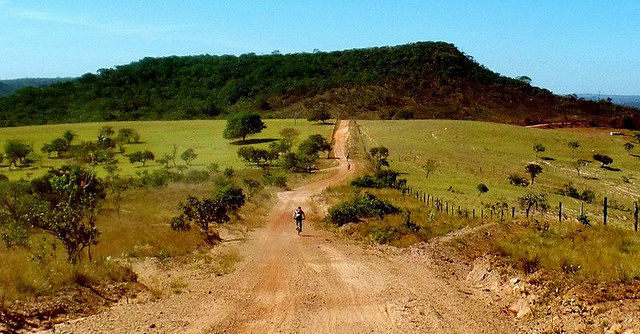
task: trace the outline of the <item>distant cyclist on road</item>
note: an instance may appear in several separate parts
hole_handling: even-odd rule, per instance
[[[302,221],[306,219],[305,214],[299,205],[299,207],[294,211],[293,216],[294,221],[295,219],[296,225],[296,229],[298,233],[298,235],[300,235],[302,231]]]

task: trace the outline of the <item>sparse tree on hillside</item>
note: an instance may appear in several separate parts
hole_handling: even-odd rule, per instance
[[[130,154],[128,156],[130,163],[135,164],[136,162],[140,162],[144,166],[145,166],[147,161],[153,161],[155,157],[153,153],[148,150],[144,150],[146,151],[137,151]]]
[[[187,166],[190,166],[191,162],[196,159],[198,155],[195,152],[193,148],[188,148],[181,154],[180,158],[184,161]]]
[[[223,138],[228,139],[233,139],[242,138],[242,141],[245,141],[247,135],[260,133],[266,126],[262,121],[259,114],[245,111],[246,112],[240,112],[230,116],[227,120],[227,124],[225,129],[223,132]]]
[[[541,173],[542,173],[542,168],[540,165],[531,163],[525,166],[525,171],[530,175],[531,179],[531,183],[533,186],[535,178]]]
[[[525,83],[529,84],[533,81],[532,80],[529,76],[523,75],[524,76],[520,76],[516,78],[518,80]]]
[[[526,211],[526,215],[528,216],[532,208],[536,210],[536,211],[545,212],[549,209],[549,204],[545,194],[536,194],[531,192],[519,198],[520,207]]]
[[[33,181],[34,192],[42,199],[42,205],[34,205],[34,212],[31,221],[32,225],[53,236],[60,240],[67,252],[69,262],[74,263],[78,262],[82,251],[86,248],[88,249],[89,260],[91,260],[91,245],[97,244],[97,239],[100,233],[96,226],[97,214],[106,195],[105,183],[91,172],[76,166],[71,166],[49,171],[46,175]]]
[[[389,165],[388,159],[389,153],[389,149],[383,146],[377,146],[379,147],[374,147],[370,149],[370,154],[374,161],[376,169],[379,170],[384,166],[388,167]]]
[[[546,148],[540,143],[535,143],[533,147],[533,151],[535,152],[537,158],[538,157],[539,159],[539,154],[540,154],[546,151]]]
[[[171,158],[170,154],[166,153],[156,160],[156,162],[162,165],[166,168],[169,168],[169,163],[171,162]]]
[[[437,163],[435,160],[429,159],[421,166],[425,174],[426,178],[428,179],[431,173],[435,171],[437,167]]]
[[[22,164],[25,160],[25,159],[33,150],[31,146],[20,141],[16,140],[8,140],[5,144],[4,150],[5,152],[5,156],[9,162],[9,166],[13,165],[18,168],[18,163]]]
[[[605,166],[611,164],[613,161],[614,160],[610,157],[606,155],[597,153],[599,154],[593,154],[593,159],[601,163],[601,168],[605,168]]]
[[[123,128],[118,130],[118,134],[116,138],[116,140],[120,143],[132,144],[133,143],[138,143],[140,139],[140,136],[137,130],[129,128]]]
[[[319,121],[326,125],[326,121],[331,118],[330,114],[327,110],[322,108],[318,108],[311,111],[307,119],[310,123],[311,122]]]
[[[321,135],[319,134],[315,134],[310,136],[301,143],[298,149],[298,153],[302,155],[311,156],[317,155],[320,152],[326,152],[330,155],[331,147],[330,143]]]
[[[578,176],[581,176],[581,170],[588,165],[589,161],[582,159],[577,159],[573,164],[574,169],[577,171]]]
[[[76,138],[76,134],[70,130],[66,130],[63,134],[62,138],[67,142],[67,145],[71,145],[72,141]]]
[[[575,141],[570,141],[567,145],[571,150],[572,154],[571,152],[572,159],[575,155],[575,151],[581,146],[579,142]]]
[[[99,136],[103,136],[108,138],[112,137],[115,133],[113,127],[109,126],[103,126],[100,130],[99,132]]]
[[[56,152],[58,158],[61,158],[65,152],[69,149],[69,145],[67,141],[63,138],[54,138],[50,143],[44,144],[42,148],[41,149],[42,153],[46,153],[50,158],[51,153]]]

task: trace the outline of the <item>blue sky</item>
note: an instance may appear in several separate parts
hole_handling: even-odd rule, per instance
[[[455,1],[350,1],[246,1],[242,0],[212,1],[38,1],[0,0],[0,78],[74,76],[102,68],[131,62],[147,56],[214,54],[268,53],[276,49],[284,53],[319,50],[325,51],[373,46],[394,45],[418,41],[440,40],[452,43],[490,69],[508,76],[528,75],[533,78],[533,84],[561,93],[640,94],[640,1],[619,0],[615,1]]]

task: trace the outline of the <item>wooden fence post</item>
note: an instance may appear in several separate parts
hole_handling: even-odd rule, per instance
[[[562,220],[562,202],[559,202],[559,221],[561,224]]]
[[[608,198],[606,197],[604,197],[603,206],[604,226],[605,225],[607,224],[608,212]]]
[[[475,218],[475,209],[476,208],[472,209],[472,218]]]
[[[512,218],[515,218],[515,207],[512,207]]]
[[[639,215],[638,202],[634,202],[634,229],[637,233],[638,229],[638,221]]]
[[[502,209],[501,212],[501,220],[505,219],[504,218],[504,209]]]
[[[481,217],[483,220],[484,216],[484,211],[485,210],[481,209]]]

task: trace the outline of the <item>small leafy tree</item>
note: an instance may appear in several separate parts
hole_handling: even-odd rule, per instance
[[[148,150],[144,150],[146,151],[137,151],[130,154],[128,156],[130,163],[135,164],[136,162],[140,162],[144,166],[145,166],[147,161],[153,161],[155,157],[153,153]]]
[[[232,178],[234,176],[235,172],[233,168],[231,167],[226,167],[224,171],[223,170],[223,175],[228,178]]]
[[[633,150],[635,146],[632,143],[628,142],[623,145],[623,146],[625,150],[626,150],[628,154],[630,154],[632,150]]]
[[[598,153],[593,155],[593,159],[601,163],[601,168],[603,168],[607,165],[611,164],[613,161],[614,160],[610,157],[606,155]]]
[[[388,159],[389,153],[388,149],[386,147],[382,146],[377,146],[379,147],[375,147],[371,148],[369,153],[374,161],[375,166],[377,170],[379,170],[384,166],[388,167],[389,165]]]
[[[525,166],[525,171],[530,175],[531,179],[531,183],[533,186],[535,178],[541,173],[542,173],[542,168],[540,165],[531,163]]]
[[[243,192],[242,188],[231,185],[225,185],[227,186],[220,187],[213,191],[212,196],[213,199],[219,201],[223,205],[224,205],[229,212],[235,213],[245,204],[245,200],[246,196]]]
[[[60,159],[69,148],[69,144],[67,140],[63,138],[56,138],[51,141],[51,142],[44,145],[43,146],[41,150],[43,154],[44,153],[48,154],[49,158],[51,153],[56,152],[57,157]]]
[[[196,159],[198,155],[195,152],[193,148],[188,148],[181,154],[180,158],[184,161],[187,166],[190,166],[192,161]]]
[[[33,181],[33,192],[42,200],[42,204],[35,207],[31,221],[32,225],[52,235],[61,241],[67,252],[69,262],[74,263],[78,262],[82,251],[87,248],[90,261],[91,257],[90,246],[96,244],[100,233],[96,226],[97,214],[106,195],[105,183],[92,172],[77,166],[66,166],[59,169],[50,170],[46,175]]]
[[[99,132],[99,136],[103,136],[108,138],[112,137],[115,133],[113,127],[109,126],[103,126],[100,130]]]
[[[0,238],[6,247],[9,248],[20,246],[27,246],[31,228],[31,223],[30,219],[33,215],[33,210],[38,204],[34,196],[30,195],[30,184],[26,181],[19,181],[11,182],[7,180],[0,180]]]
[[[310,156],[317,155],[321,152],[325,152],[330,153],[331,149],[331,145],[326,139],[325,137],[319,134],[315,134],[310,136],[301,143],[298,149],[298,153],[302,155]]]
[[[118,130],[118,134],[116,138],[117,141],[121,143],[127,144],[138,143],[140,139],[140,136],[137,130],[129,128],[123,128]]]
[[[318,108],[311,111],[307,119],[310,122],[314,122],[319,121],[323,123],[324,124],[326,124],[326,121],[331,118],[330,114],[327,110],[322,108]]]
[[[426,178],[428,179],[431,173],[436,170],[437,166],[437,162],[436,161],[432,159],[428,159],[421,167],[425,173]]]
[[[537,158],[538,157],[540,156],[538,155],[546,151],[545,145],[544,147],[541,143],[537,143],[533,145],[533,150],[535,153]]]
[[[579,142],[575,141],[570,141],[567,145],[571,150],[571,156],[574,157],[575,155],[575,151],[581,146]]]
[[[581,176],[581,170],[589,164],[589,161],[582,159],[577,159],[573,164],[574,169],[577,171],[578,176]]]
[[[282,142],[286,143],[284,144],[290,149],[286,151],[289,152],[293,146],[294,146],[300,135],[299,131],[295,129],[291,128],[283,128],[279,133]]]
[[[170,154],[166,153],[156,160],[156,162],[162,165],[166,168],[169,168],[169,163],[172,161],[171,158]]]
[[[31,146],[20,141],[16,140],[8,140],[5,144],[4,150],[5,152],[5,156],[9,162],[9,166],[13,165],[18,168],[18,163],[22,164],[25,160],[25,159],[33,150]]]
[[[76,138],[76,134],[72,131],[71,130],[67,130],[63,133],[62,138],[64,138],[68,145],[71,145],[72,141]]]
[[[526,211],[527,215],[530,213],[531,209],[535,209],[536,211],[545,212],[550,208],[549,204],[547,200],[546,194],[537,194],[530,192],[519,198],[520,207]]]
[[[525,187],[529,185],[529,183],[525,178],[525,177],[516,173],[513,173],[509,175],[508,179],[510,184],[521,187]]]
[[[266,126],[262,121],[259,114],[245,111],[244,112],[240,112],[233,115],[228,118],[226,127],[223,132],[223,138],[228,139],[233,139],[242,138],[242,141],[245,141],[247,135],[260,133]]]

